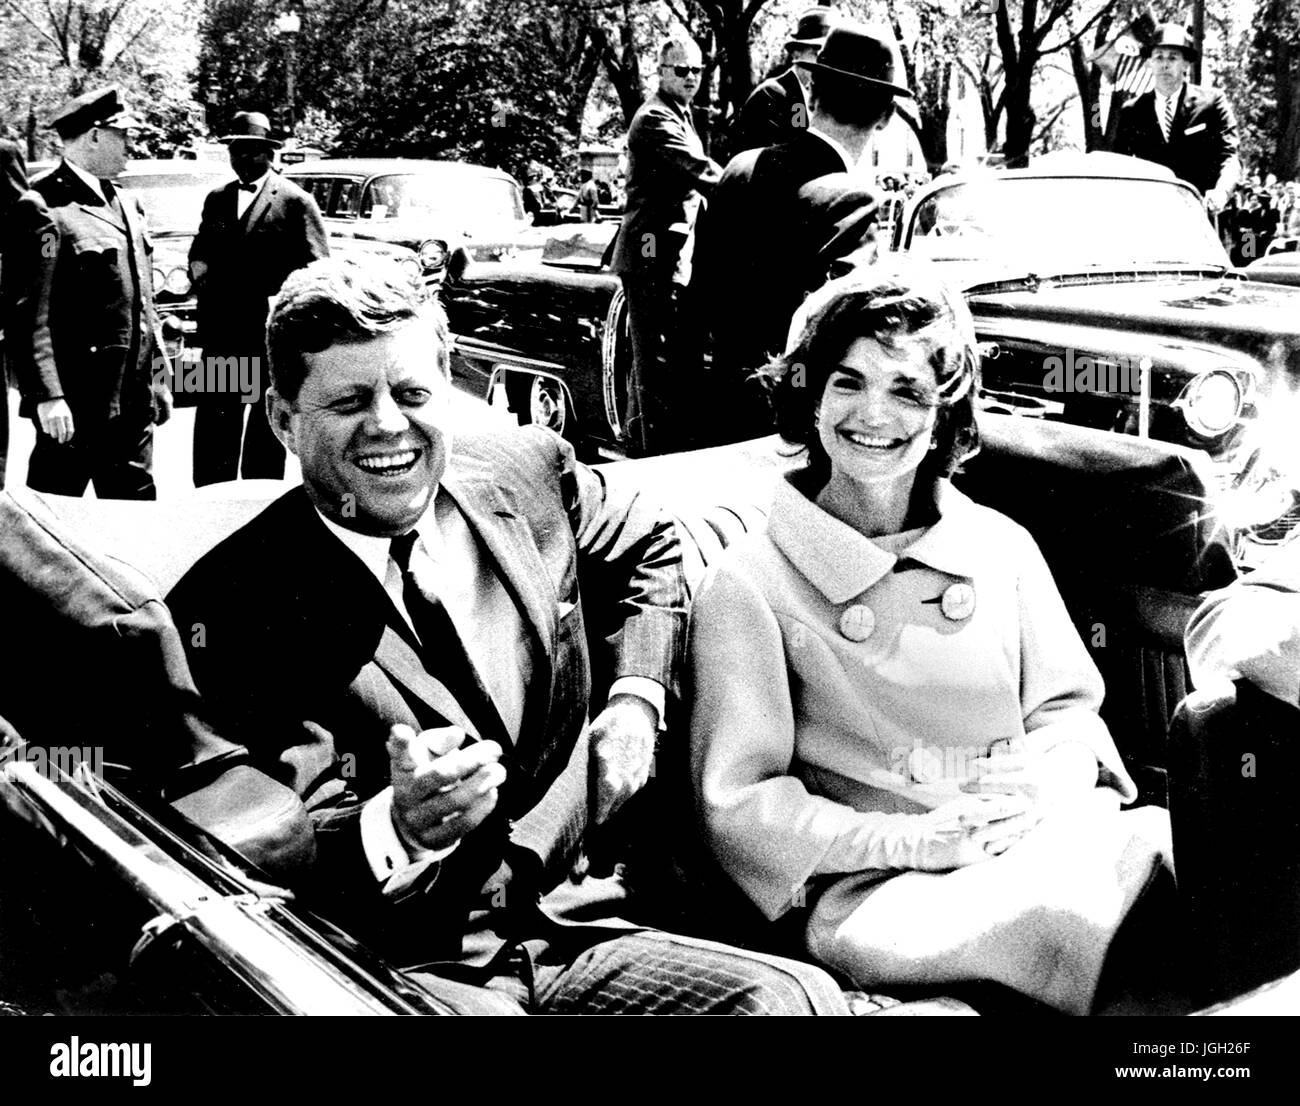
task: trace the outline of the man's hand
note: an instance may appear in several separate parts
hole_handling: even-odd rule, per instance
[[[653,760],[658,719],[656,710],[640,696],[629,694],[620,694],[611,698],[606,708],[592,723],[589,730],[591,753],[590,770],[592,774],[590,792],[593,797],[594,824],[601,824],[646,783],[650,774]]]
[[[449,848],[482,823],[498,803],[498,787],[505,781],[506,770],[499,762],[502,750],[496,742],[482,741],[461,748],[466,733],[458,727],[444,727],[426,730],[417,735],[410,726],[397,724],[391,728],[387,746],[389,752],[391,780],[394,791],[392,818],[399,835],[410,845],[433,850]]]
[[[171,419],[173,412],[173,397],[170,388],[164,384],[154,386],[153,396],[154,400],[154,424],[160,426],[165,424]]]
[[[1044,814],[1079,800],[1095,789],[1098,777],[1097,759],[1090,747],[1079,741],[1066,741],[1045,752],[1025,752],[1014,742],[1005,745],[1000,743],[987,755],[973,763],[974,777],[961,787],[966,792],[983,795],[1022,795]]]
[[[72,413],[65,399],[60,398],[41,402],[37,405],[37,417],[41,431],[61,444],[71,441],[74,435],[74,423]]]
[[[192,290],[197,291],[203,284],[207,275],[209,267],[206,262],[199,260],[190,260],[189,267]]]
[[[1205,194],[1205,200],[1208,210],[1212,213],[1216,213],[1222,211],[1226,205],[1227,201],[1227,196],[1224,190],[1215,187],[1208,190]]]

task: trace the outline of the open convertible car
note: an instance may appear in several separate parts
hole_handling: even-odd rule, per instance
[[[436,1013],[448,1010],[439,997],[313,910],[295,890],[314,853],[311,827],[297,796],[208,726],[162,596],[201,553],[252,516],[279,488],[246,484],[154,504],[65,499],[18,490],[0,494],[0,594],[7,658],[0,686],[0,818],[7,854],[0,876],[0,1000],[14,1013]],[[1044,421],[990,414],[981,416],[985,447],[957,479],[969,494],[1024,523],[1037,539],[1108,686],[1103,713],[1147,803],[1171,804],[1179,894],[1195,956],[1197,1004],[1266,1009],[1297,1005],[1300,836],[1291,787],[1297,765],[1296,709],[1235,687],[1190,690],[1181,634],[1202,593],[1229,581],[1235,572],[1207,480],[1207,457],[1185,447]],[[744,931],[711,932],[718,915],[701,907],[722,878],[700,855],[684,810],[684,720],[678,717],[665,735],[656,777],[626,811],[623,829],[587,839],[625,867],[648,922],[743,942]],[[633,483],[664,501],[675,515],[691,586],[724,548],[761,524],[773,482],[789,461],[773,438],[753,443],[608,465],[607,480]],[[1160,996],[1133,994],[1116,1001],[1113,1012],[1165,1010]],[[1243,748],[1259,756],[1259,778],[1244,780],[1238,768]],[[574,809],[572,825],[582,829],[586,811]]]
[[[1271,488],[1264,514],[1250,519],[1252,537],[1267,543],[1282,540],[1300,518],[1300,501],[1293,494],[1300,463],[1292,443],[1300,378],[1300,290],[1246,279],[1233,270],[1196,191],[1158,165],[1114,154],[1045,156],[1023,171],[984,170],[938,178],[897,210],[877,232],[880,248],[930,260],[967,296],[985,355],[983,403],[989,409],[1178,443],[1204,451],[1216,460],[1215,481]],[[483,264],[460,259],[442,293],[455,337],[453,368],[462,387],[479,395],[499,394],[520,419],[551,426],[594,454],[617,456],[625,450],[626,383],[631,357],[622,287],[603,262],[612,225],[569,229],[553,238],[542,257]],[[703,290],[700,302],[706,314],[709,295],[728,296],[723,287]]]

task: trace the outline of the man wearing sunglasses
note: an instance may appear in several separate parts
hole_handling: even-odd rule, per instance
[[[689,109],[702,81],[702,59],[698,47],[691,41],[671,40],[660,49],[659,90],[637,109],[628,133],[627,203],[610,268],[621,277],[628,305],[633,357],[626,420],[627,441],[634,452],[661,452],[672,447],[674,430],[670,424],[673,397],[679,389],[673,382],[673,362],[666,348],[666,335],[673,332],[676,290],[688,283],[694,224],[703,200],[719,179],[721,168],[706,155]]]

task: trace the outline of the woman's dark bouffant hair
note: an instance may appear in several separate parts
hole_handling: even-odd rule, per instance
[[[939,410],[934,432],[935,448],[929,452],[918,473],[918,485],[949,476],[980,448],[974,403],[979,387],[979,358],[973,321],[961,296],[947,287],[929,266],[885,262],[864,267],[828,283],[808,297],[794,317],[786,352],[758,371],[770,389],[779,434],[808,453],[807,480],[818,488],[830,477],[830,463],[817,434],[816,415],[829,377],[856,339],[871,338],[888,347],[905,337],[925,346],[937,378]]]

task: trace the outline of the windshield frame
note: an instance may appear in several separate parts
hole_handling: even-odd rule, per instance
[[[1048,276],[1079,272],[1176,269],[1223,270],[1231,268],[1231,262],[1211,223],[1205,219],[1206,240],[1199,246],[1194,244],[1184,259],[1150,259],[1111,255],[1083,261],[1076,259],[1059,241],[1035,250],[1013,250],[1006,234],[988,233],[988,239],[998,244],[1000,250],[992,255],[929,257],[916,246],[919,241],[930,236],[918,231],[919,220],[924,210],[941,196],[968,189],[976,192],[996,186],[999,190],[1052,181],[1071,181],[1103,186],[1112,182],[1145,187],[1174,188],[1191,197],[1199,209],[1203,203],[1199,192],[1182,180],[1139,176],[1099,175],[1080,173],[1026,173],[967,176],[936,183],[915,197],[907,209],[900,251],[936,264],[989,264],[1005,272],[1019,272]],[[1036,255],[1046,254],[1046,264],[1035,264],[1023,259],[1037,260]],[[1050,256],[1054,249],[1061,253],[1060,262]],[[1099,208],[1098,212],[1103,215],[1112,208]],[[1087,225],[1095,228],[1095,219]]]

